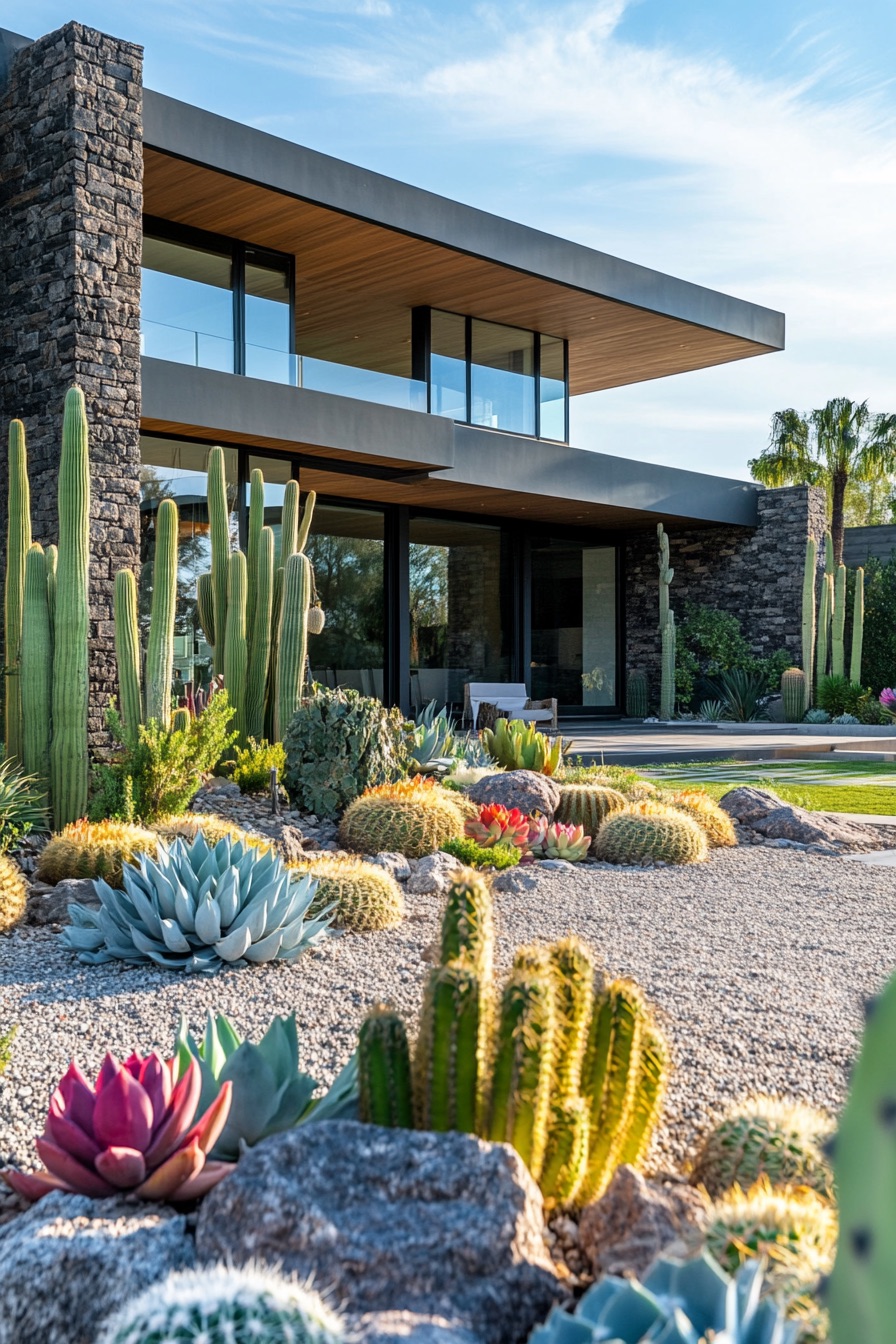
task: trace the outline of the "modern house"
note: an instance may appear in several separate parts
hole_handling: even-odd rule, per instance
[[[817,500],[807,490],[768,491],[737,481],[634,461],[569,443],[570,397],[782,350],[783,315],[485,213],[233,122],[142,87],[141,48],[72,23],[35,42],[0,32],[0,416],[24,418],[29,436],[37,539],[55,537],[55,471],[63,394],[73,380],[84,388],[92,427],[94,550],[94,727],[114,683],[110,616],[113,573],[151,559],[155,507],[166,493],[180,503],[183,598],[178,624],[182,668],[202,670],[189,589],[208,559],[204,469],[209,445],[225,447],[236,529],[245,530],[249,473],[260,466],[266,481],[266,520],[277,528],[284,484],[291,477],[318,496],[310,551],[328,627],[311,645],[314,675],[402,703],[460,702],[465,681],[527,681],[532,696],[557,696],[566,715],[621,713],[627,666],[657,667],[655,526],[662,521],[671,536],[677,600],[709,601],[738,613],[757,650],[799,645],[798,570],[808,532],[821,526]]]

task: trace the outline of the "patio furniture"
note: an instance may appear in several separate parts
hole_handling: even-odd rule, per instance
[[[480,707],[486,704],[493,706],[496,712],[494,717],[505,717],[519,719],[525,722],[546,725],[549,731],[557,732],[558,722],[557,699],[530,700],[525,683],[466,683],[464,689],[464,722],[470,721],[474,730],[482,726],[494,726],[480,724]]]

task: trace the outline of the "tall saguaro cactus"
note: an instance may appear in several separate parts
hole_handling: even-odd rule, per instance
[[[125,732],[130,740],[136,740],[138,728],[142,721],[141,664],[138,624],[138,611],[137,588],[134,574],[129,570],[121,570],[116,574],[114,592],[115,647],[119,681],[119,705]]]
[[[861,684],[863,642],[864,612],[864,570],[861,566],[856,571],[854,597],[850,673],[850,681]]]
[[[674,569],[669,566],[669,540],[661,522],[657,526],[657,534],[659,546],[659,630],[662,635],[666,627],[670,610],[670,586],[674,576]]]
[[[30,546],[26,559],[21,650],[20,656],[23,733],[22,761],[27,772],[36,775],[46,786],[49,781],[49,763],[51,724],[52,633],[50,618],[46,556],[41,546],[35,543]]]
[[[19,762],[23,761],[23,728],[21,688],[21,670],[19,664],[22,630],[26,559],[31,542],[30,499],[25,432],[23,421],[16,419],[11,422],[9,431],[7,548],[5,586],[5,645],[4,656],[6,668],[5,735],[6,755]]]
[[[228,507],[224,452],[221,447],[213,447],[209,454],[207,480],[207,494],[210,530],[211,557],[212,605],[215,638],[213,648],[213,669],[216,674],[223,673],[226,642],[228,571],[230,551],[229,513]]]
[[[666,623],[662,632],[661,669],[660,719],[669,720],[674,716],[675,699],[676,631],[673,612],[669,611],[666,617]]]
[[[230,702],[235,710],[233,725],[238,734],[238,745],[244,745],[246,738],[246,686],[247,664],[246,614],[247,592],[246,556],[239,550],[230,554],[228,570],[227,625],[225,636],[225,656],[224,679]]]
[[[272,642],[272,617],[274,578],[274,536],[271,527],[263,527],[256,542],[254,569],[249,572],[249,602],[252,624],[252,636],[249,648],[245,714],[247,736],[260,741],[264,734],[265,701]]]
[[[802,604],[802,669],[805,675],[803,714],[807,711],[810,705],[812,694],[816,631],[817,544],[815,538],[811,537],[807,540],[803,581]]]
[[[832,615],[832,641],[831,669],[834,676],[843,676],[845,672],[845,637],[846,597],[846,566],[841,563],[836,569],[834,579],[834,595]]]
[[[310,560],[303,553],[297,553],[289,557],[284,572],[280,618],[278,648],[275,738],[281,740],[301,700],[307,651],[307,615],[312,592]]]
[[[816,698],[819,692],[822,680],[827,674],[828,664],[830,620],[833,603],[834,585],[833,573],[824,572],[817,625],[816,648]]]
[[[170,729],[174,626],[177,592],[178,529],[178,511],[173,499],[164,499],[159,506],[156,519],[156,539],[151,616],[146,662],[145,712],[147,721],[155,720],[166,730]]]
[[[59,829],[85,814],[88,796],[89,596],[89,530],[90,494],[88,432],[83,392],[78,388],[69,389],[65,399],[58,487],[59,535],[53,666],[52,703],[51,786],[55,829]]]

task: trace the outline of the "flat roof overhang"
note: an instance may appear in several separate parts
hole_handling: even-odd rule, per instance
[[[700,525],[757,526],[757,488],[749,483],[587,451],[565,445],[459,424],[441,417],[144,357],[141,427],[146,434],[178,436],[209,443],[241,444],[301,458],[301,485],[322,494],[361,501],[402,504],[461,513],[610,530],[652,527],[660,520]]]
[[[294,254],[297,268],[297,314],[303,354],[407,375],[410,351],[409,310],[418,305],[447,309],[567,338],[570,343],[570,390],[573,395],[698,369],[784,348],[784,317],[780,313],[646,268],[444,198],[273,136],[147,89],[144,95],[144,206],[148,214]]]

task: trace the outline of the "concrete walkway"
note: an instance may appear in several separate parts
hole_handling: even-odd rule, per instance
[[[561,735],[572,742],[568,756],[581,756],[587,762],[641,766],[650,763],[664,763],[734,759],[745,761],[810,758],[821,759],[833,753],[840,759],[896,761],[896,735],[890,730],[851,736],[847,729],[806,731],[811,725],[733,725],[722,728],[711,725],[689,724],[678,726],[631,724],[572,720],[560,726]]]

